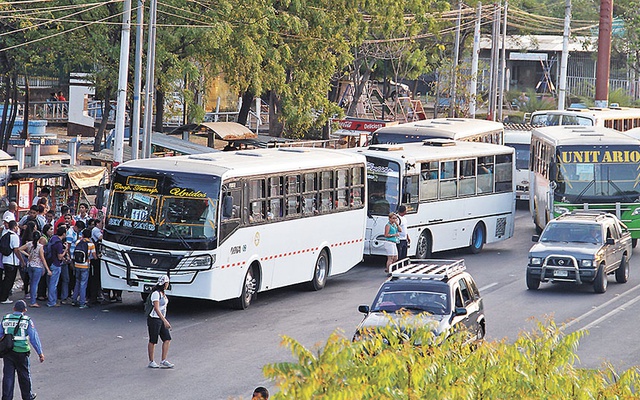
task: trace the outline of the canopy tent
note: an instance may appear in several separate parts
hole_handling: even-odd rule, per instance
[[[181,126],[171,131],[169,134],[176,134],[184,132],[189,132],[196,133],[206,131],[207,133],[207,146],[213,148],[215,138],[230,142],[252,140],[256,140],[258,137],[257,133],[253,132],[243,125],[235,122],[204,122],[199,124],[189,124]]]
[[[42,165],[31,167],[16,171],[11,173],[11,179],[19,180],[30,179],[46,179],[53,178],[68,177],[70,185],[73,190],[83,189],[105,185],[109,183],[109,176],[105,167],[97,166],[73,165],[54,164],[50,165]]]

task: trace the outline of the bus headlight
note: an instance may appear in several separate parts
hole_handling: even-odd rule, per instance
[[[103,246],[101,250],[102,258],[107,259],[105,260],[112,261],[117,263],[124,264],[125,262],[122,253],[119,251],[109,247]]]
[[[564,207],[555,206],[554,208],[554,212],[555,214],[559,214],[561,215],[569,212],[570,211],[568,208]]]
[[[205,254],[200,256],[192,257],[186,257],[182,259],[179,263],[177,267],[178,270],[206,270],[211,268],[214,260],[211,255]]]
[[[588,260],[582,260],[581,263],[582,267],[588,268],[592,268],[594,264],[593,261],[594,260],[590,260],[586,259]]]
[[[531,257],[530,260],[530,265],[541,265],[542,263],[542,258],[538,257]]]
[[[631,215],[633,216],[638,215],[640,214],[640,207],[636,208],[635,208],[632,213]]]

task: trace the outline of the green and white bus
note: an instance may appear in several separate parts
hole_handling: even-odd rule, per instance
[[[564,213],[575,209],[596,210],[614,213],[629,227],[635,245],[640,235],[640,141],[615,130],[602,127],[570,126],[553,126],[533,129],[531,139],[530,211],[537,230],[541,231],[550,220]]]

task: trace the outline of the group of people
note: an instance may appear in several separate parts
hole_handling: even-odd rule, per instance
[[[58,101],[67,101],[62,91],[58,91],[60,92],[51,92],[48,100],[49,102]]]
[[[10,253],[3,252],[0,270],[0,304],[12,304],[11,296],[17,274],[21,275],[25,298],[31,307],[41,307],[37,300],[46,301],[47,307],[58,307],[62,304],[78,305],[81,309],[88,308],[90,302],[98,303],[106,300],[101,288],[100,281],[99,247],[102,239],[103,222],[95,208],[90,209],[89,204],[81,203],[76,214],[72,215],[68,206],[62,205],[58,214],[49,208],[50,189],[44,187],[34,199],[33,203],[26,215],[18,219],[16,202],[11,202],[2,217],[4,226],[0,238],[0,250],[2,250],[2,238],[6,235],[11,235],[4,241],[10,248]],[[106,301],[121,301],[121,292],[116,292],[111,295],[107,294]]]
[[[404,217],[407,211],[406,206],[402,205],[398,207],[398,213],[390,213],[388,217],[389,221],[385,226],[385,230],[384,235],[385,241],[384,245],[387,258],[385,273],[390,274],[390,266],[399,259],[401,260],[407,257],[407,253],[410,242],[410,238],[407,232],[406,220]]]

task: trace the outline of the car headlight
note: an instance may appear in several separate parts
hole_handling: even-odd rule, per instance
[[[586,259],[588,260],[583,260],[581,261],[581,265],[584,267],[590,268],[594,266],[593,260]]]
[[[636,208],[635,208],[632,213],[631,215],[633,216],[638,215],[640,214],[640,207]]]
[[[570,211],[569,209],[565,207],[555,206],[554,209],[554,213],[562,215],[562,214],[569,213]]]
[[[538,257],[531,257],[530,260],[530,265],[541,265],[542,263],[542,258]]]

